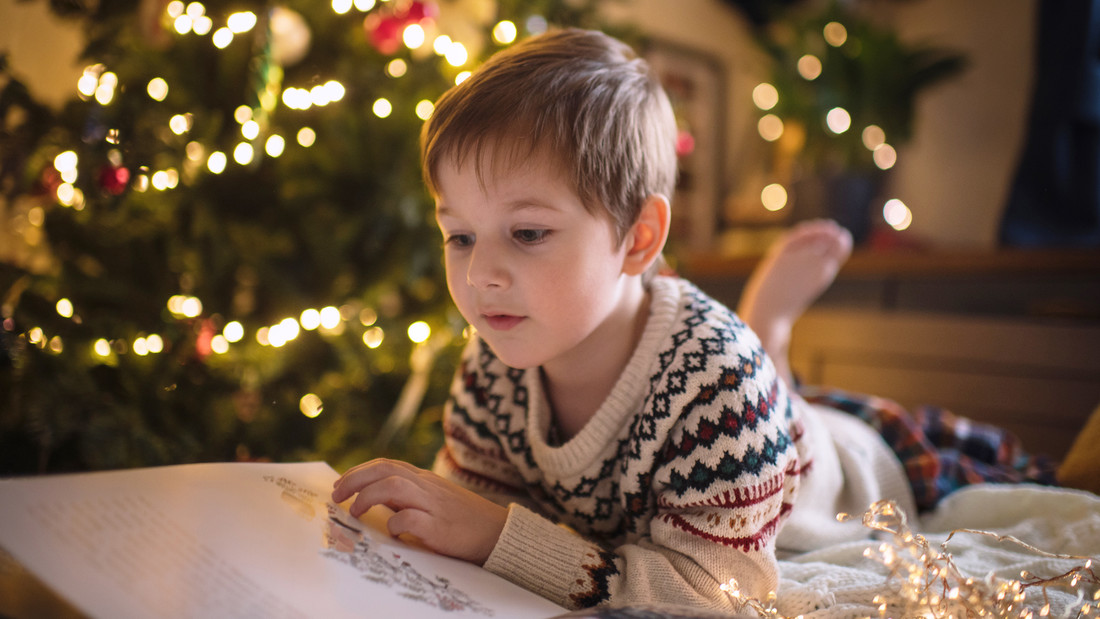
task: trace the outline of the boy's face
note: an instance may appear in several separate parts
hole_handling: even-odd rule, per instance
[[[628,243],[619,243],[609,218],[590,214],[565,178],[546,156],[536,156],[517,165],[484,166],[485,187],[479,182],[474,164],[468,160],[460,169],[451,161],[444,161],[438,172],[437,220],[443,234],[445,262],[449,291],[459,310],[504,363],[517,369],[579,363],[582,368],[588,353],[603,346],[623,346],[610,335],[622,333],[615,322],[634,315],[625,307],[630,277],[622,273]],[[490,152],[484,161],[493,161]]]

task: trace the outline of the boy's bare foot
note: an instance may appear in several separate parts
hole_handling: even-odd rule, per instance
[[[771,356],[781,377],[793,384],[788,357],[791,330],[794,323],[802,314],[831,284],[840,268],[850,255],[853,243],[851,233],[832,220],[812,220],[797,224],[771,245],[759,265],[755,268],[744,289],[737,310],[739,315],[759,336],[766,352]]]

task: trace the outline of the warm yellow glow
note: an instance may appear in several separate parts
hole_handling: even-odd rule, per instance
[[[887,201],[884,206],[883,211],[883,218],[893,228],[900,231],[907,229],[912,223],[913,218],[911,210],[900,200],[895,198]]]
[[[242,125],[253,118],[253,111],[250,106],[242,104],[234,110],[234,119],[237,123]]]
[[[891,169],[896,164],[897,158],[896,150],[888,144],[884,143],[875,148],[873,155],[873,159],[876,166],[883,170]]]
[[[228,352],[231,345],[223,335],[219,334],[212,337],[210,343],[211,351],[217,354],[224,354]]]
[[[60,354],[63,350],[63,342],[61,336],[54,336],[49,340],[48,347],[50,351],[56,354]]]
[[[255,139],[259,134],[260,128],[258,123],[254,120],[249,120],[242,124],[241,130],[242,136],[249,140]]]
[[[193,19],[188,15],[184,14],[175,18],[173,22],[173,27],[176,32],[181,35],[184,35],[191,31],[193,23]]]
[[[144,337],[139,337],[133,342],[132,347],[134,353],[140,356],[145,356],[149,354],[149,352],[146,340]]]
[[[231,14],[227,19],[227,27],[235,34],[239,34],[250,30],[257,24],[257,18],[255,14],[249,11],[245,11]]]
[[[206,11],[205,7],[199,2],[192,2],[187,5],[185,12],[186,14],[194,19],[205,15]]]
[[[386,67],[386,71],[388,75],[395,78],[402,77],[407,71],[407,63],[399,58],[389,62]]]
[[[163,78],[157,77],[149,81],[147,85],[147,94],[153,99],[159,102],[165,99],[169,90],[167,82]]]
[[[193,19],[192,30],[196,35],[205,35],[209,33],[213,26],[213,20],[209,17],[204,15]]]
[[[416,321],[409,326],[407,330],[407,334],[410,340],[415,343],[422,343],[428,340],[431,334],[430,326],[425,321]]]
[[[456,75],[455,80],[456,85],[460,84],[470,77],[473,73],[470,71],[463,71]]]
[[[27,333],[27,337],[29,342],[33,344],[37,344],[44,341],[44,334],[43,330],[39,327],[32,327]]]
[[[253,160],[254,152],[253,146],[247,142],[241,142],[234,148],[234,160],[241,165],[247,165]]]
[[[838,22],[833,21],[825,25],[823,32],[826,42],[835,47],[840,47],[846,42],[848,35],[846,28]]]
[[[464,45],[458,42],[453,42],[448,48],[445,57],[448,63],[456,67],[463,66],[468,60],[468,53]]]
[[[813,80],[820,76],[822,69],[822,64],[819,58],[810,54],[806,54],[799,59],[797,63],[797,70],[802,77],[807,80]]]
[[[179,312],[184,316],[190,318],[198,317],[202,312],[203,306],[200,299],[192,296],[184,298],[180,307],[181,311]]]
[[[158,190],[164,190],[168,188],[168,175],[166,171],[156,171],[151,178],[151,183],[154,188]]]
[[[268,137],[265,144],[265,152],[270,156],[274,158],[281,156],[285,148],[285,139],[279,135],[275,134]]]
[[[754,104],[761,110],[771,110],[778,102],[778,91],[774,86],[768,83],[760,83],[753,89],[752,96]]]
[[[832,133],[840,134],[845,132],[851,127],[851,118],[848,112],[843,108],[839,107],[835,107],[828,112],[826,116],[826,125]]]
[[[173,19],[184,13],[185,7],[184,3],[180,0],[173,0],[166,6],[166,11],[169,17]]]
[[[192,141],[187,144],[185,148],[186,155],[189,160],[197,162],[203,158],[205,153],[205,149],[202,144],[196,141]]]
[[[885,142],[885,134],[882,128],[876,125],[869,125],[862,131],[862,141],[866,148],[873,151],[874,150]]]
[[[179,178],[179,172],[174,168],[170,168],[164,171],[166,182],[166,188],[172,189],[178,186]]]
[[[340,323],[342,319],[339,309],[333,306],[326,306],[320,310],[320,325],[325,329],[335,329]]]
[[[93,96],[98,85],[99,81],[98,73],[95,67],[89,67],[84,70],[82,75],[78,80],[77,87],[79,94],[86,98]]]
[[[761,193],[761,202],[766,209],[773,212],[780,210],[786,206],[788,198],[787,192],[783,186],[777,183],[773,183],[766,186]]]
[[[257,342],[264,346],[272,345],[269,339],[270,327],[262,327],[257,330],[256,337]]]
[[[231,43],[234,37],[233,33],[228,27],[222,27],[215,31],[212,37],[213,44],[219,49],[224,49]]]
[[[66,182],[59,185],[56,191],[58,202],[65,206],[72,206],[74,203],[76,192],[76,188],[71,184]]]
[[[350,11],[353,4],[352,0],[332,0],[331,4],[333,11],[337,14],[343,15]]]
[[[109,342],[105,339],[101,338],[96,340],[93,346],[93,350],[99,357],[108,357],[112,351]]]
[[[73,303],[67,298],[61,298],[55,303],[56,310],[59,315],[66,318],[72,318],[74,311]]]
[[[339,82],[335,80],[330,80],[323,85],[324,92],[329,102],[341,101],[346,93],[345,87]]]
[[[316,138],[316,133],[309,127],[303,127],[298,132],[296,138],[299,145],[307,148],[312,146],[315,142]]]
[[[237,321],[231,321],[224,326],[222,333],[228,342],[238,342],[243,338],[244,334],[243,325]]]
[[[54,160],[54,167],[60,172],[64,172],[77,169],[78,157],[76,152],[69,150],[70,151],[65,151],[57,155]]]
[[[169,127],[174,134],[181,135],[187,132],[189,128],[189,124],[187,118],[179,113],[171,117],[169,123]]]
[[[414,23],[407,26],[403,32],[402,38],[405,45],[410,49],[418,49],[425,43],[426,37],[425,31],[418,23]]]
[[[67,183],[75,183],[79,176],[78,170],[75,168],[71,169],[60,172],[60,176],[62,180]]]
[[[422,120],[428,120],[434,111],[434,104],[428,100],[422,100],[417,103],[415,110],[418,117]]]
[[[495,25],[492,31],[493,39],[499,44],[504,45],[512,43],[516,40],[517,34],[517,28],[515,24],[508,20],[502,20]]]
[[[382,343],[384,339],[384,331],[379,327],[375,326],[364,332],[362,339],[367,347],[373,349],[378,348]]]
[[[376,4],[375,0],[354,0],[354,5],[356,9],[362,12],[366,12],[371,10]],[[382,0],[387,1],[389,0]]]
[[[227,160],[226,154],[220,151],[216,151],[210,155],[207,161],[207,166],[210,171],[215,174],[220,174],[226,168]]]
[[[777,140],[782,136],[784,129],[783,121],[777,116],[773,114],[767,114],[758,121],[758,131],[762,138],[770,142]]]
[[[146,344],[150,353],[159,353],[163,351],[164,343],[162,337],[158,334],[154,333],[146,337]]]
[[[380,98],[374,101],[372,108],[373,113],[380,118],[387,118],[392,112],[392,105],[387,98]]]
[[[359,321],[364,326],[371,326],[377,321],[378,315],[373,309],[365,308],[359,312]]]
[[[300,400],[299,407],[302,414],[309,418],[316,418],[323,410],[323,403],[320,397],[314,394],[310,393],[303,396]]]
[[[312,331],[316,329],[320,326],[321,322],[320,312],[315,309],[311,308],[303,311],[300,316],[299,320],[303,329]]]
[[[452,43],[452,39],[447,35],[443,34],[436,37],[433,43],[433,50],[437,56],[444,56]]]

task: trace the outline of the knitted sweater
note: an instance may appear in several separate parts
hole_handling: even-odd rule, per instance
[[[473,338],[464,353],[444,417],[445,445],[435,460],[436,473],[510,506],[505,528],[484,567],[570,609],[606,604],[666,603],[731,610],[732,604],[719,587],[735,577],[744,592],[762,597],[777,587],[776,532],[792,508],[803,471],[810,465],[798,413],[755,335],[735,315],[684,280],[660,277],[651,282],[651,312],[637,348],[613,390],[586,426],[561,447],[548,444],[552,416],[537,370],[514,370],[502,364],[479,338]]]

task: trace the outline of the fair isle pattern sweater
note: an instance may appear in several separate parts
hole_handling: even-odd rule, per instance
[[[611,604],[667,603],[730,610],[734,605],[718,587],[735,577],[745,593],[762,597],[777,587],[776,533],[793,506],[801,475],[810,465],[800,417],[757,338],[737,316],[684,280],[658,276],[651,284],[651,313],[639,344],[615,387],[587,425],[562,446],[547,444],[552,418],[538,371],[514,370],[502,364],[479,338],[473,338],[465,350],[444,417],[445,442],[433,470],[459,484],[509,505],[508,523],[484,567],[569,609]]]

